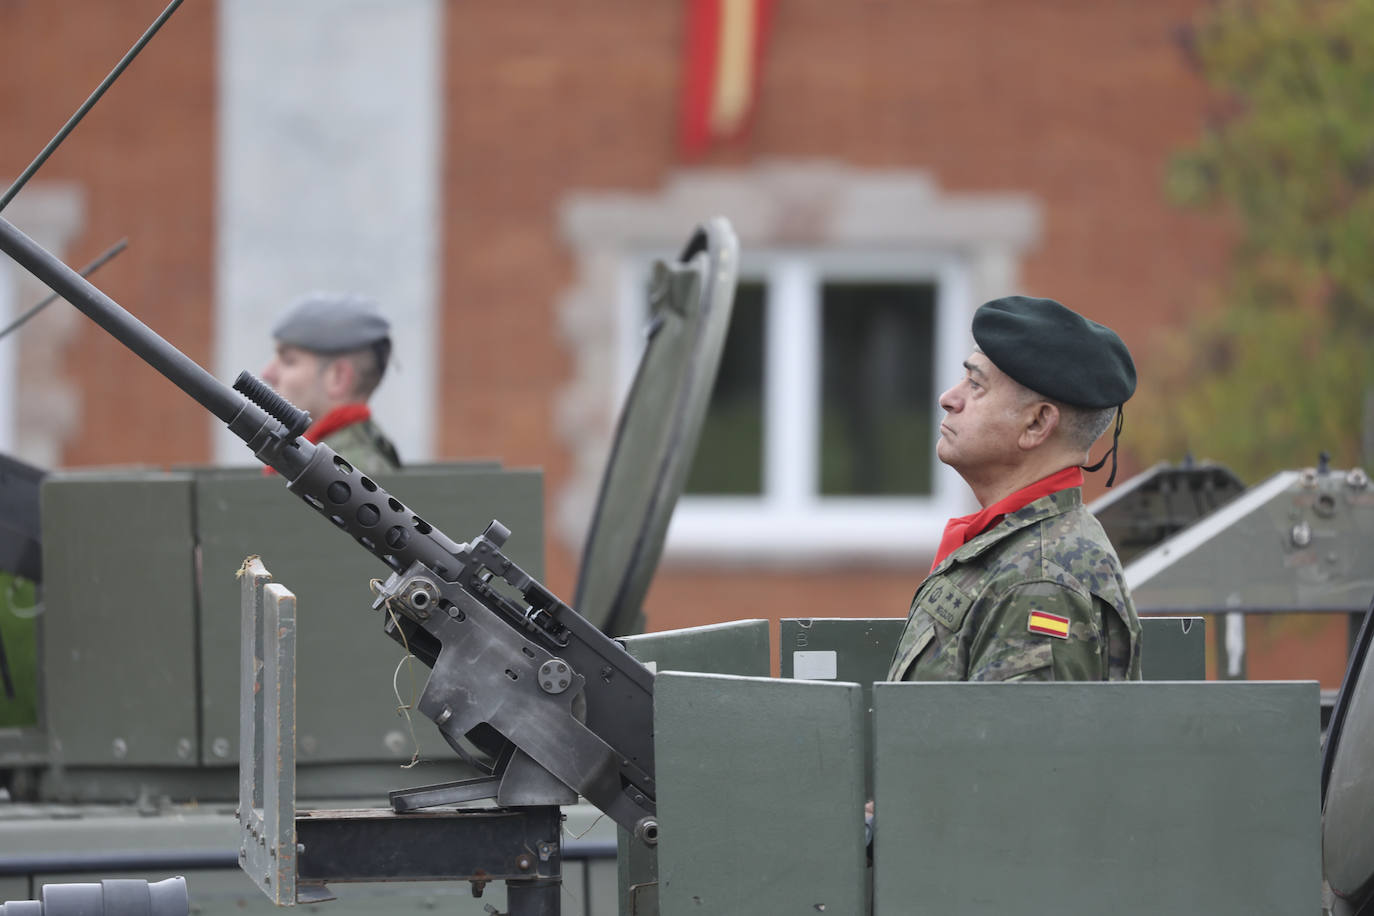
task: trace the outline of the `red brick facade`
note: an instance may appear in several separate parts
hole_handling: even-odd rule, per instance
[[[214,34],[215,10],[211,4],[185,4],[39,172],[29,188],[44,182],[77,182],[85,197],[86,226],[69,248],[68,263],[83,264],[125,236],[130,247],[99,273],[100,288],[203,365],[209,360],[213,310],[215,87]],[[20,173],[166,5],[146,2],[56,4],[19,0],[0,3],[0,52],[7,77],[0,81],[0,174],[6,184]],[[65,444],[66,465],[167,464],[203,461],[208,457],[209,427],[203,410],[84,318],[65,358],[66,370],[80,389],[80,430]]]

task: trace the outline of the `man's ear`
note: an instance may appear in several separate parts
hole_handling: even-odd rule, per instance
[[[352,360],[336,358],[331,360],[325,369],[323,377],[325,392],[331,400],[340,403],[352,400],[352,396],[356,385],[356,369]]]
[[[1046,401],[1036,401],[1027,407],[1027,419],[1017,443],[1024,451],[1038,447],[1050,438],[1059,425],[1060,415],[1057,406]]]

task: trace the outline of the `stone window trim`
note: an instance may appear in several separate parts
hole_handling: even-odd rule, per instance
[[[1021,258],[1041,238],[1041,206],[1027,193],[943,192],[927,172],[916,170],[868,170],[835,163],[768,162],[744,169],[678,171],[659,192],[608,191],[571,193],[560,206],[561,232],[574,257],[575,282],[558,303],[559,325],[573,358],[573,375],[557,397],[556,429],[571,454],[571,476],[555,495],[554,531],[570,546],[580,545],[586,532],[634,354],[627,341],[637,340],[643,329],[632,327],[645,264],[677,251],[694,225],[714,215],[727,216],[739,237],[746,273],[753,253],[763,262],[781,252],[815,252],[820,260],[893,265],[909,258],[915,272],[935,277],[953,299],[945,313],[955,327],[940,335],[936,359],[958,365],[972,345],[967,322],[980,302],[1016,291]],[[932,553],[946,517],[974,508],[972,496],[941,466],[934,498],[924,499],[841,500],[803,518],[759,512],[767,504],[754,500],[736,504],[693,496],[677,509],[665,551],[665,562],[741,562],[788,566],[857,559],[903,563]]]

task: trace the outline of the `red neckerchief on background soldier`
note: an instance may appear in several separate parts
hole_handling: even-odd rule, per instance
[[[937,553],[931,567],[932,571],[951,553],[975,537],[993,527],[1006,515],[1014,512],[1041,498],[1070,487],[1081,487],[1084,482],[1082,467],[1071,466],[1048,476],[1017,491],[979,512],[967,516],[951,518],[945,527]]]
[[[331,410],[322,417],[314,421],[303,435],[308,440],[315,443],[344,428],[370,419],[370,409],[366,403],[358,402],[339,406]]]
[[[366,403],[358,402],[339,406],[331,410],[322,417],[312,422],[311,426],[303,433],[303,437],[314,444],[336,432],[349,426],[371,419],[370,408]],[[276,472],[270,467],[263,467],[264,476],[273,476]]]

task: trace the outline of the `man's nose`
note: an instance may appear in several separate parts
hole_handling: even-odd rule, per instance
[[[941,408],[949,412],[956,412],[961,402],[959,400],[957,396],[957,390],[958,386],[956,385],[944,391],[940,396],[938,402]]]
[[[264,382],[273,387],[277,385],[279,380],[277,370],[277,360],[274,358],[267,364],[261,372],[261,377]]]

